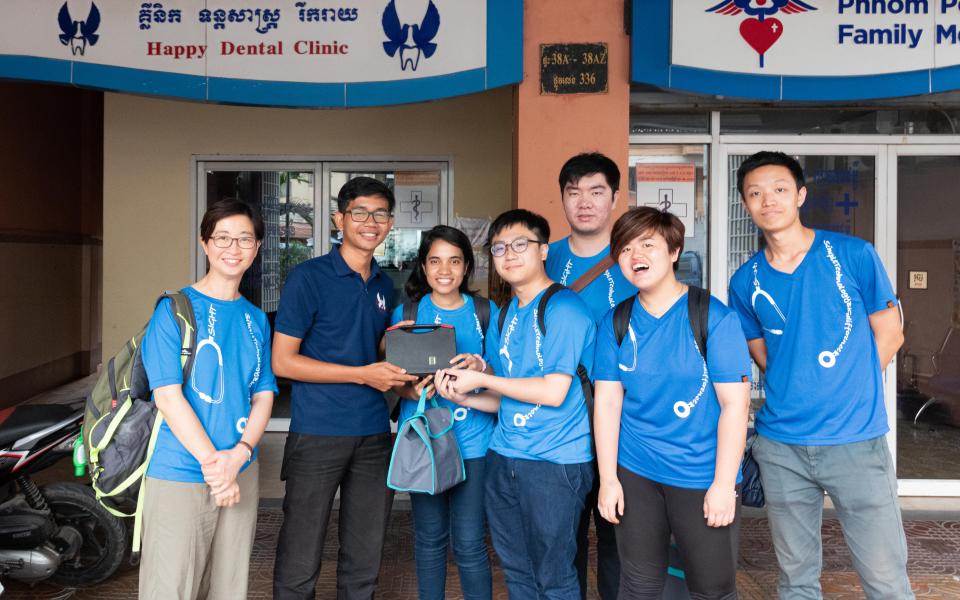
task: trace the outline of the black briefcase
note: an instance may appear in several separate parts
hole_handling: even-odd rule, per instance
[[[438,369],[450,367],[450,361],[456,354],[456,342],[454,326],[445,324],[416,324],[405,326],[395,326],[388,329],[385,334],[386,361],[404,369],[410,374],[421,375],[433,374]]]

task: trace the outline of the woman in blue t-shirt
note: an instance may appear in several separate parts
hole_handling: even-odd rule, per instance
[[[147,327],[141,351],[153,396],[163,419],[145,481],[143,509],[143,556],[140,568],[139,598],[146,599],[246,598],[247,574],[255,530],[259,491],[256,449],[269,419],[277,386],[271,367],[269,326],[265,314],[239,294],[242,276],[255,259],[264,235],[264,225],[249,206],[237,200],[220,200],[211,206],[200,223],[200,242],[210,268],[204,277],[182,291],[192,304],[196,322],[194,364],[185,382],[182,368],[180,330],[169,299],[158,304]]]
[[[634,299],[628,328],[619,345],[615,335],[613,309],[602,320],[598,334],[593,374],[595,381],[595,433],[600,478],[599,507],[602,517],[615,524],[621,564],[620,595],[625,598],[659,598],[667,573],[670,538],[673,534],[683,561],[687,585],[692,595],[703,599],[735,597],[738,527],[738,488],[749,406],[750,358],[737,315],[715,298],[710,297],[705,358],[701,353],[689,321],[687,287],[674,277],[684,240],[684,225],[675,215],[649,207],[631,209],[613,225],[610,250],[624,274],[639,291]]]
[[[494,415],[462,406],[436,396],[437,402],[453,410],[455,431],[466,470],[466,480],[456,487],[437,495],[414,493],[410,495],[415,529],[415,551],[420,600],[444,599],[446,559],[450,537],[458,567],[463,595],[466,600],[490,599],[492,592],[491,570],[485,540],[484,493],[485,457],[495,423]],[[416,306],[416,323],[448,324],[454,326],[458,354],[452,361],[462,367],[481,371],[487,369],[484,353],[485,332],[475,310],[475,302],[489,303],[489,323],[496,323],[498,315],[497,307],[487,299],[470,293],[469,282],[475,264],[471,245],[466,235],[456,228],[440,225],[425,233],[420,244],[416,265],[405,285],[405,293]],[[413,414],[422,388],[433,394],[432,375],[412,386],[396,390],[402,396],[400,422]],[[403,321],[403,306],[398,306],[393,313],[392,324],[410,324],[414,321]]]

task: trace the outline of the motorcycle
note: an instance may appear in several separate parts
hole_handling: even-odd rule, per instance
[[[124,559],[128,545],[127,527],[122,520],[109,513],[97,500],[91,487],[77,482],[57,482],[37,487],[31,475],[74,453],[83,418],[83,401],[68,405],[23,405],[0,410],[0,576],[27,582],[46,580],[65,587],[86,587],[102,582],[114,573]]]

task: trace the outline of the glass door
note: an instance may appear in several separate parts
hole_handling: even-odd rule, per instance
[[[896,461],[901,494],[927,496],[960,495],[960,370],[960,205],[957,201],[956,184],[960,179],[960,146],[890,146],[890,188],[896,207],[888,226],[896,247],[893,259],[894,281],[904,314],[904,345],[898,353],[895,381],[896,407]]]

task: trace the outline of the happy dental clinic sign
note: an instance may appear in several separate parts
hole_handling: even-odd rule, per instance
[[[521,9],[503,0],[470,1],[450,0],[170,0],[159,2],[115,0],[11,0],[3,3],[4,22],[8,25],[0,39],[0,77],[50,81],[115,90],[236,103],[293,106],[364,106],[419,101],[470,93],[516,82],[521,78]]]
[[[644,2],[634,2],[634,80],[680,89],[743,97],[807,100],[856,99],[912,95],[960,88],[960,0],[656,0]],[[637,40],[638,32],[651,33],[659,26],[665,28],[653,39]],[[650,19],[638,21],[637,11]],[[647,58],[637,48],[644,47]]]

